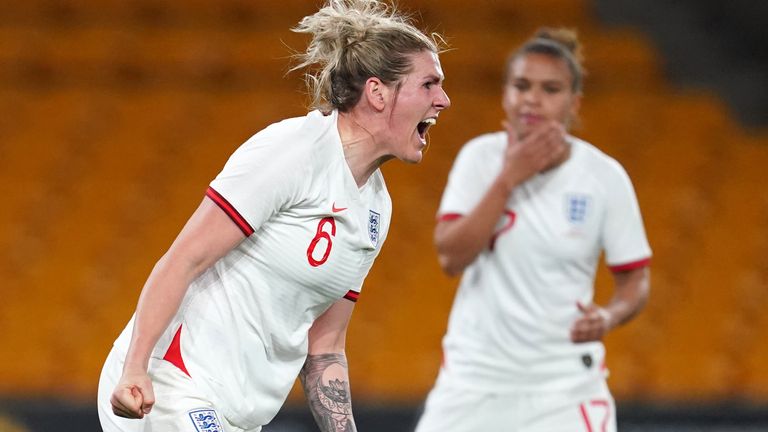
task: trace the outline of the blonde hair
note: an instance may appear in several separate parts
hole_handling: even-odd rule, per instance
[[[549,55],[558,58],[563,59],[567,64],[572,76],[571,84],[572,90],[576,93],[581,93],[583,89],[583,80],[586,72],[583,66],[583,57],[582,48],[575,30],[564,28],[554,28],[542,27],[534,35],[517,50],[510,55],[506,64],[507,68],[506,78],[508,79],[511,71],[512,65],[516,59],[527,54],[533,53]]]
[[[402,15],[392,7],[378,0],[330,0],[315,14],[304,17],[292,32],[312,34],[313,38],[304,53],[297,54],[298,63],[291,71],[307,67],[305,79],[311,99],[311,108],[327,112],[336,109],[343,112],[349,110],[359,101],[365,82],[372,77],[378,77],[386,86],[397,82],[412,69],[411,54],[425,50],[439,53],[442,40],[438,35],[427,36],[412,25],[409,17]]]

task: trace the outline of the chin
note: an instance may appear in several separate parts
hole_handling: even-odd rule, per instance
[[[419,150],[417,153],[408,155],[400,159],[403,161],[409,164],[417,164],[421,162],[423,157],[422,151]]]
[[[519,124],[516,129],[518,136],[518,138],[522,138],[527,136],[532,130],[532,126],[525,124]]]

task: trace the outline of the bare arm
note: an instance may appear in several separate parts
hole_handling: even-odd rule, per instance
[[[455,276],[461,273],[489,244],[494,232],[495,227],[502,215],[508,198],[513,189],[508,188],[504,181],[497,179],[490,187],[476,207],[468,214],[457,219],[438,221],[435,229],[434,240],[437,250],[439,263],[446,274],[450,276]]]
[[[200,274],[243,240],[244,234],[215,203],[206,197],[184,227],[167,252],[156,264],[144,286],[137,305],[133,332],[121,379],[114,391],[111,399],[114,413],[119,416],[131,418],[141,418],[150,411],[154,402],[154,394],[147,373],[149,358],[160,336],[176,313],[189,284]]]
[[[352,414],[348,367],[344,352],[347,326],[355,304],[349,300],[341,299],[316,320],[309,332],[309,353],[299,376],[313,416],[322,432],[350,432],[357,431]]]
[[[561,125],[554,123],[544,124],[520,141],[516,137],[516,132],[505,122],[509,139],[502,170],[480,201],[470,213],[456,220],[439,221],[436,227],[434,238],[440,264],[446,274],[454,276],[462,272],[488,245],[493,235],[497,223],[503,214],[509,196],[515,188],[532,176],[548,167],[556,160],[563,157],[567,149],[564,139],[565,132]]]
[[[648,267],[644,267],[631,270],[614,273],[615,290],[614,295],[606,307],[601,307],[595,304],[585,305],[578,304],[577,306],[583,314],[573,325],[571,331],[571,338],[573,342],[584,342],[600,340],[607,333],[614,328],[629,321],[640,312],[646,303],[649,295],[650,287],[650,271]]]

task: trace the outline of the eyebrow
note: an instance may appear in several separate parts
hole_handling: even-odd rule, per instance
[[[445,79],[444,75],[439,75],[432,73],[431,73],[423,78],[423,79],[434,83],[438,83],[445,80]]]
[[[525,77],[513,77],[512,83],[513,82],[523,81],[528,82],[538,82],[544,84],[555,84],[559,85],[568,84],[564,82],[565,81],[555,79],[545,80],[532,80]]]

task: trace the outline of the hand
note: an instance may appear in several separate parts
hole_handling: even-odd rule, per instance
[[[150,412],[155,402],[155,398],[151,381],[146,372],[124,372],[113,392],[110,400],[114,414],[121,417],[136,419],[140,419]]]
[[[580,343],[601,340],[604,335],[612,328],[611,315],[607,310],[593,303],[585,306],[581,302],[577,302],[577,306],[582,315],[574,323],[570,331],[571,340],[575,343]]]
[[[560,124],[553,121],[541,124],[530,133],[521,139],[517,138],[517,132],[508,121],[504,121],[503,125],[507,131],[508,141],[502,174],[506,179],[510,189],[523,182],[534,175],[551,167],[564,158],[568,150],[568,145],[565,138],[566,134],[564,127]]]

